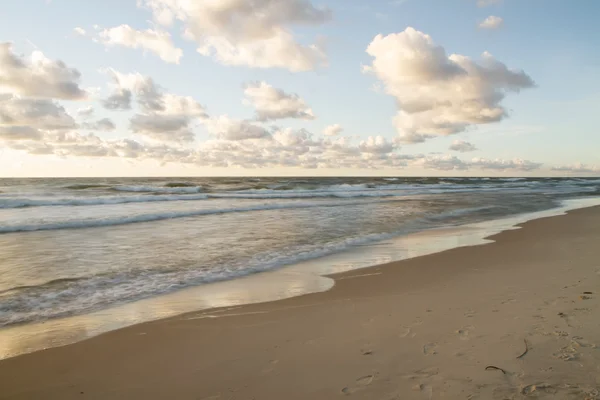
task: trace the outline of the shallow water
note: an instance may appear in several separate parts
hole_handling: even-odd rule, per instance
[[[179,178],[173,179],[0,179],[0,326],[31,324],[54,319],[89,314],[216,282],[229,280],[354,250],[375,243],[382,244],[397,237],[429,229],[468,224],[554,208],[564,199],[597,195],[600,191],[600,179],[450,178],[234,178]],[[300,292],[323,290],[320,282],[317,288],[292,289]]]
[[[0,330],[0,359],[47,348],[69,344],[95,336],[105,332],[140,323],[190,312],[225,306],[230,315],[240,305],[278,300],[301,295],[328,290],[334,285],[334,280],[326,276],[333,274],[430,254],[458,247],[478,245],[489,243],[486,237],[507,230],[516,229],[516,225],[533,219],[563,214],[569,210],[596,205],[600,205],[600,197],[567,200],[558,208],[452,227],[437,228],[391,238],[326,256],[301,262],[285,267],[236,279],[196,286],[166,294],[118,305],[90,313],[26,324],[14,325]],[[352,276],[370,275],[368,268]],[[201,313],[189,318],[205,318],[210,317]]]

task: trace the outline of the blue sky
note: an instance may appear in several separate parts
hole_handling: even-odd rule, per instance
[[[443,175],[513,175],[600,174],[600,141],[595,115],[600,105],[600,30],[597,26],[600,4],[593,0],[505,0],[481,7],[476,0],[311,0],[279,0],[283,8],[296,3],[319,10],[331,11],[326,21],[297,24],[278,16],[276,28],[290,33],[298,45],[323,44],[328,64],[297,72],[281,66],[267,68],[254,65],[230,65],[214,56],[204,56],[195,50],[205,38],[184,39],[180,32],[194,22],[200,31],[210,37],[226,37],[233,45],[245,46],[248,42],[231,40],[232,28],[206,29],[207,19],[194,21],[194,10],[170,26],[160,25],[149,4],[136,4],[135,0],[78,1],[74,0],[25,0],[0,3],[0,42],[11,42],[14,55],[27,61],[33,51],[41,51],[48,60],[59,60],[82,73],[78,85],[89,94],[83,98],[70,99],[48,96],[11,83],[0,90],[20,98],[42,98],[64,107],[75,122],[68,135],[96,135],[91,144],[121,149],[116,143],[127,138],[143,146],[175,149],[159,153],[145,150],[124,156],[122,149],[91,157],[56,140],[58,132],[36,125],[40,133],[30,137],[0,136],[0,176],[78,175],[318,175],[322,174]],[[410,26],[450,54],[459,54],[478,61],[485,50],[510,69],[521,70],[535,82],[535,87],[521,87],[518,93],[508,93],[498,104],[507,114],[497,122],[468,124],[461,131],[441,134],[418,130],[426,139],[416,144],[391,122],[406,100],[407,92],[419,87],[413,82],[393,89],[380,73],[363,73],[362,68],[375,62],[365,50],[377,35],[402,34]],[[191,97],[205,108],[208,120],[189,120],[194,139],[183,142],[134,130],[130,121],[134,112],[143,113],[134,102],[130,112],[107,110],[101,104],[115,89],[108,68],[123,74],[137,73],[150,78],[166,93]],[[282,117],[266,121],[255,121],[255,106],[243,102],[248,83],[263,82],[301,100],[316,116],[312,119]],[[179,64],[166,62],[151,51],[106,42],[101,33],[124,24],[136,31],[150,29],[170,34],[173,46],[183,51]],[[231,120],[265,129],[264,137],[232,138]],[[308,131],[314,139],[273,146],[276,131],[287,130],[286,136]],[[478,150],[456,153],[448,148],[455,141],[468,142]],[[502,26],[485,30],[477,25],[490,16],[502,18]],[[336,154],[327,142],[352,137],[352,143]],[[89,125],[106,117],[112,121],[116,129],[97,130]],[[338,123],[344,130],[336,137],[323,137],[323,129]],[[232,5],[228,15],[252,20],[253,14],[236,14],[236,0],[227,0]],[[368,137],[379,137],[394,147],[370,146]],[[94,116],[86,119],[76,115],[78,109],[92,106]],[[381,57],[402,49],[391,46],[380,53]],[[213,124],[209,121],[225,115],[228,123]],[[77,26],[87,31],[84,37],[73,32]],[[436,90],[436,83],[426,82],[427,90]],[[151,0],[175,5],[178,0]],[[7,80],[0,64],[0,81]],[[37,151],[43,142],[49,151]],[[178,161],[181,148],[188,153]],[[72,139],[80,144],[90,139]]]

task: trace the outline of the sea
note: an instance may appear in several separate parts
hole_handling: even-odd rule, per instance
[[[0,358],[71,342],[109,330],[194,309],[264,300],[260,293],[267,287],[282,286],[276,297],[281,298],[329,288],[332,284],[299,285],[296,278],[304,266],[327,265],[321,272],[336,272],[406,257],[406,253],[392,252],[396,239],[434,230],[453,228],[557,209],[569,201],[600,197],[600,178],[375,178],[321,177],[316,178],[81,178],[59,179],[0,179]],[[292,265],[296,281],[269,281],[273,271],[289,271]],[[167,310],[157,305],[170,303],[159,299],[175,299]],[[353,264],[360,254],[370,254],[369,258]],[[330,269],[337,262],[340,269]],[[180,293],[188,293],[185,301]]]

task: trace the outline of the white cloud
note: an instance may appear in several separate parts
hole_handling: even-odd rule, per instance
[[[479,24],[479,27],[483,29],[491,29],[491,30],[500,28],[503,24],[503,20],[501,17],[493,16],[489,16]]]
[[[116,140],[104,140],[94,134],[84,135],[72,131],[40,132],[33,129],[21,128],[10,131],[0,127],[0,138],[6,147],[34,154],[53,154],[65,157],[115,157],[135,159],[149,159],[164,163],[192,164],[197,166],[259,168],[294,167],[307,169],[322,168],[368,169],[418,167],[433,170],[488,170],[526,172],[539,168],[541,164],[523,160],[497,160],[475,159],[466,161],[450,155],[439,155],[431,156],[400,154],[397,144],[380,137],[370,137],[355,145],[349,137],[339,137],[332,139],[322,137],[315,139],[310,132],[303,130],[273,128],[270,132],[246,121],[237,121],[222,117],[218,123],[221,129],[215,129],[215,139],[202,142],[195,149],[167,144],[145,143],[130,139]],[[147,123],[140,119],[140,125],[160,133],[155,122]]]
[[[432,155],[434,156],[421,157],[415,160],[410,164],[413,166],[420,167],[425,169],[442,170],[446,171],[457,170],[464,170],[468,169],[468,163],[460,159],[455,156],[447,155]]]
[[[291,118],[310,120],[315,118],[312,110],[305,102],[305,101],[296,94],[289,94],[280,89],[275,88],[263,81],[251,83],[246,86],[244,93],[246,97],[245,104],[252,106],[256,109],[257,119],[263,121]]]
[[[502,3],[503,0],[478,0],[477,3],[478,7],[486,7]]]
[[[413,161],[411,165],[429,169],[449,171],[454,170],[471,170],[469,169],[484,170],[511,171],[527,172],[539,169],[543,164],[537,163],[528,160],[516,159],[512,160],[475,158],[469,161],[462,160],[452,155],[435,155],[433,156],[422,157]]]
[[[87,123],[87,122],[82,124],[82,127],[86,129],[93,130],[108,131],[112,131],[116,129],[116,126],[114,122],[108,118],[104,118],[92,123]]]
[[[471,167],[479,168],[485,170],[506,170],[529,171],[538,169],[543,165],[540,163],[538,163],[527,160],[517,159],[512,160],[494,159],[493,160],[481,158],[475,158],[469,162]]]
[[[183,55],[183,50],[174,46],[170,33],[163,31],[149,29],[143,30],[137,30],[128,25],[124,24],[119,26],[103,30],[99,33],[100,41],[107,46],[122,46],[134,49],[143,49],[151,52],[155,54],[165,62],[179,64],[180,60]]]
[[[326,127],[323,131],[323,135],[328,136],[336,136],[342,132],[343,131],[343,127],[339,124],[334,124]]]
[[[94,112],[94,108],[91,106],[86,106],[88,107],[83,107],[78,109],[77,111],[77,115],[84,118],[90,117]]]
[[[64,107],[53,101],[45,99],[33,99],[4,94],[0,96],[0,126],[7,127],[30,127],[43,130],[56,130],[73,129],[77,126],[72,116],[68,114]]]
[[[194,122],[201,122],[208,117],[204,107],[189,96],[181,96],[168,93],[151,78],[138,73],[124,74],[109,68],[106,72],[112,79],[113,93],[101,102],[105,107],[111,109],[130,109],[133,95],[141,112],[132,116],[130,120],[130,127],[133,132],[156,140],[165,141],[188,142],[194,140],[195,136],[192,126]]]
[[[309,0],[256,0],[252,1],[234,0],[219,1],[209,0],[190,1],[186,0],[141,0],[137,2],[152,10],[155,20],[163,25],[170,26],[177,19],[185,24],[185,37],[195,41],[201,54],[214,57],[218,62],[227,65],[242,65],[259,68],[284,68],[294,71],[302,71],[311,70],[326,63],[326,57],[321,46],[316,44],[304,45],[295,40],[290,27],[296,25],[319,25],[331,19],[331,10],[314,7]]]
[[[361,152],[365,153],[380,154],[386,154],[390,153],[396,149],[396,144],[388,141],[382,136],[375,136],[377,137],[370,136],[367,140],[363,141],[359,144],[359,148]]]
[[[61,61],[54,61],[47,58],[39,51],[34,51],[28,61],[13,53],[11,43],[5,42],[0,44],[0,91],[4,89],[16,94],[42,98],[52,98],[70,100],[77,100],[85,98],[87,94],[79,85],[81,75],[79,71],[68,67]]]
[[[40,140],[42,137],[42,133],[38,129],[28,126],[0,126],[0,139],[7,140]]]
[[[432,137],[462,132],[470,126],[497,122],[507,117],[507,110],[500,105],[507,93],[533,87],[535,82],[522,71],[511,70],[488,53],[484,53],[480,62],[476,62],[465,56],[454,54],[447,56],[444,48],[435,44],[430,36],[409,27],[403,32],[386,36],[380,35],[376,36],[367,49],[367,53],[374,57],[372,65],[365,67],[364,71],[372,73],[381,80],[387,93],[395,97],[400,110],[393,120],[403,142],[421,142]]]
[[[469,152],[476,151],[477,149],[474,145],[468,142],[461,140],[454,140],[449,148],[449,149],[453,151],[462,152]]]
[[[105,72],[112,78],[113,94],[119,96],[124,92],[128,93],[129,101],[134,93],[138,106],[145,112],[154,112],[169,115],[185,115],[191,117],[206,118],[206,109],[191,97],[175,95],[167,92],[161,87],[150,77],[137,73],[124,74],[113,69],[107,69]]]
[[[194,140],[194,134],[189,128],[189,118],[179,115],[162,115],[154,114],[136,114],[131,117],[130,122],[130,128],[134,133],[141,134],[154,139],[164,141],[177,141],[188,142]]]
[[[85,36],[86,34],[86,30],[80,27],[75,27],[73,30],[76,35],[81,36]]]
[[[116,88],[106,99],[102,99],[101,103],[103,107],[109,110],[120,111],[131,110],[132,93],[130,90],[122,88]]]
[[[250,139],[257,139],[270,137],[271,135],[267,129],[255,123],[248,121],[231,119],[227,116],[221,116],[203,121],[209,133],[220,139],[234,141]]]
[[[588,165],[581,163],[574,163],[576,164],[568,165],[556,166],[552,168],[553,171],[566,172],[566,173],[579,174],[600,173],[600,166],[596,166]]]

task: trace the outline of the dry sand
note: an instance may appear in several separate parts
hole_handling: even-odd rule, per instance
[[[335,276],[337,285],[330,291],[276,302],[200,312],[122,329],[82,342],[0,361],[0,399],[249,399],[266,400],[317,399],[517,399],[522,398],[599,399],[600,373],[600,207],[572,211],[567,215],[527,222],[522,229],[496,235],[492,244],[463,248]]]

